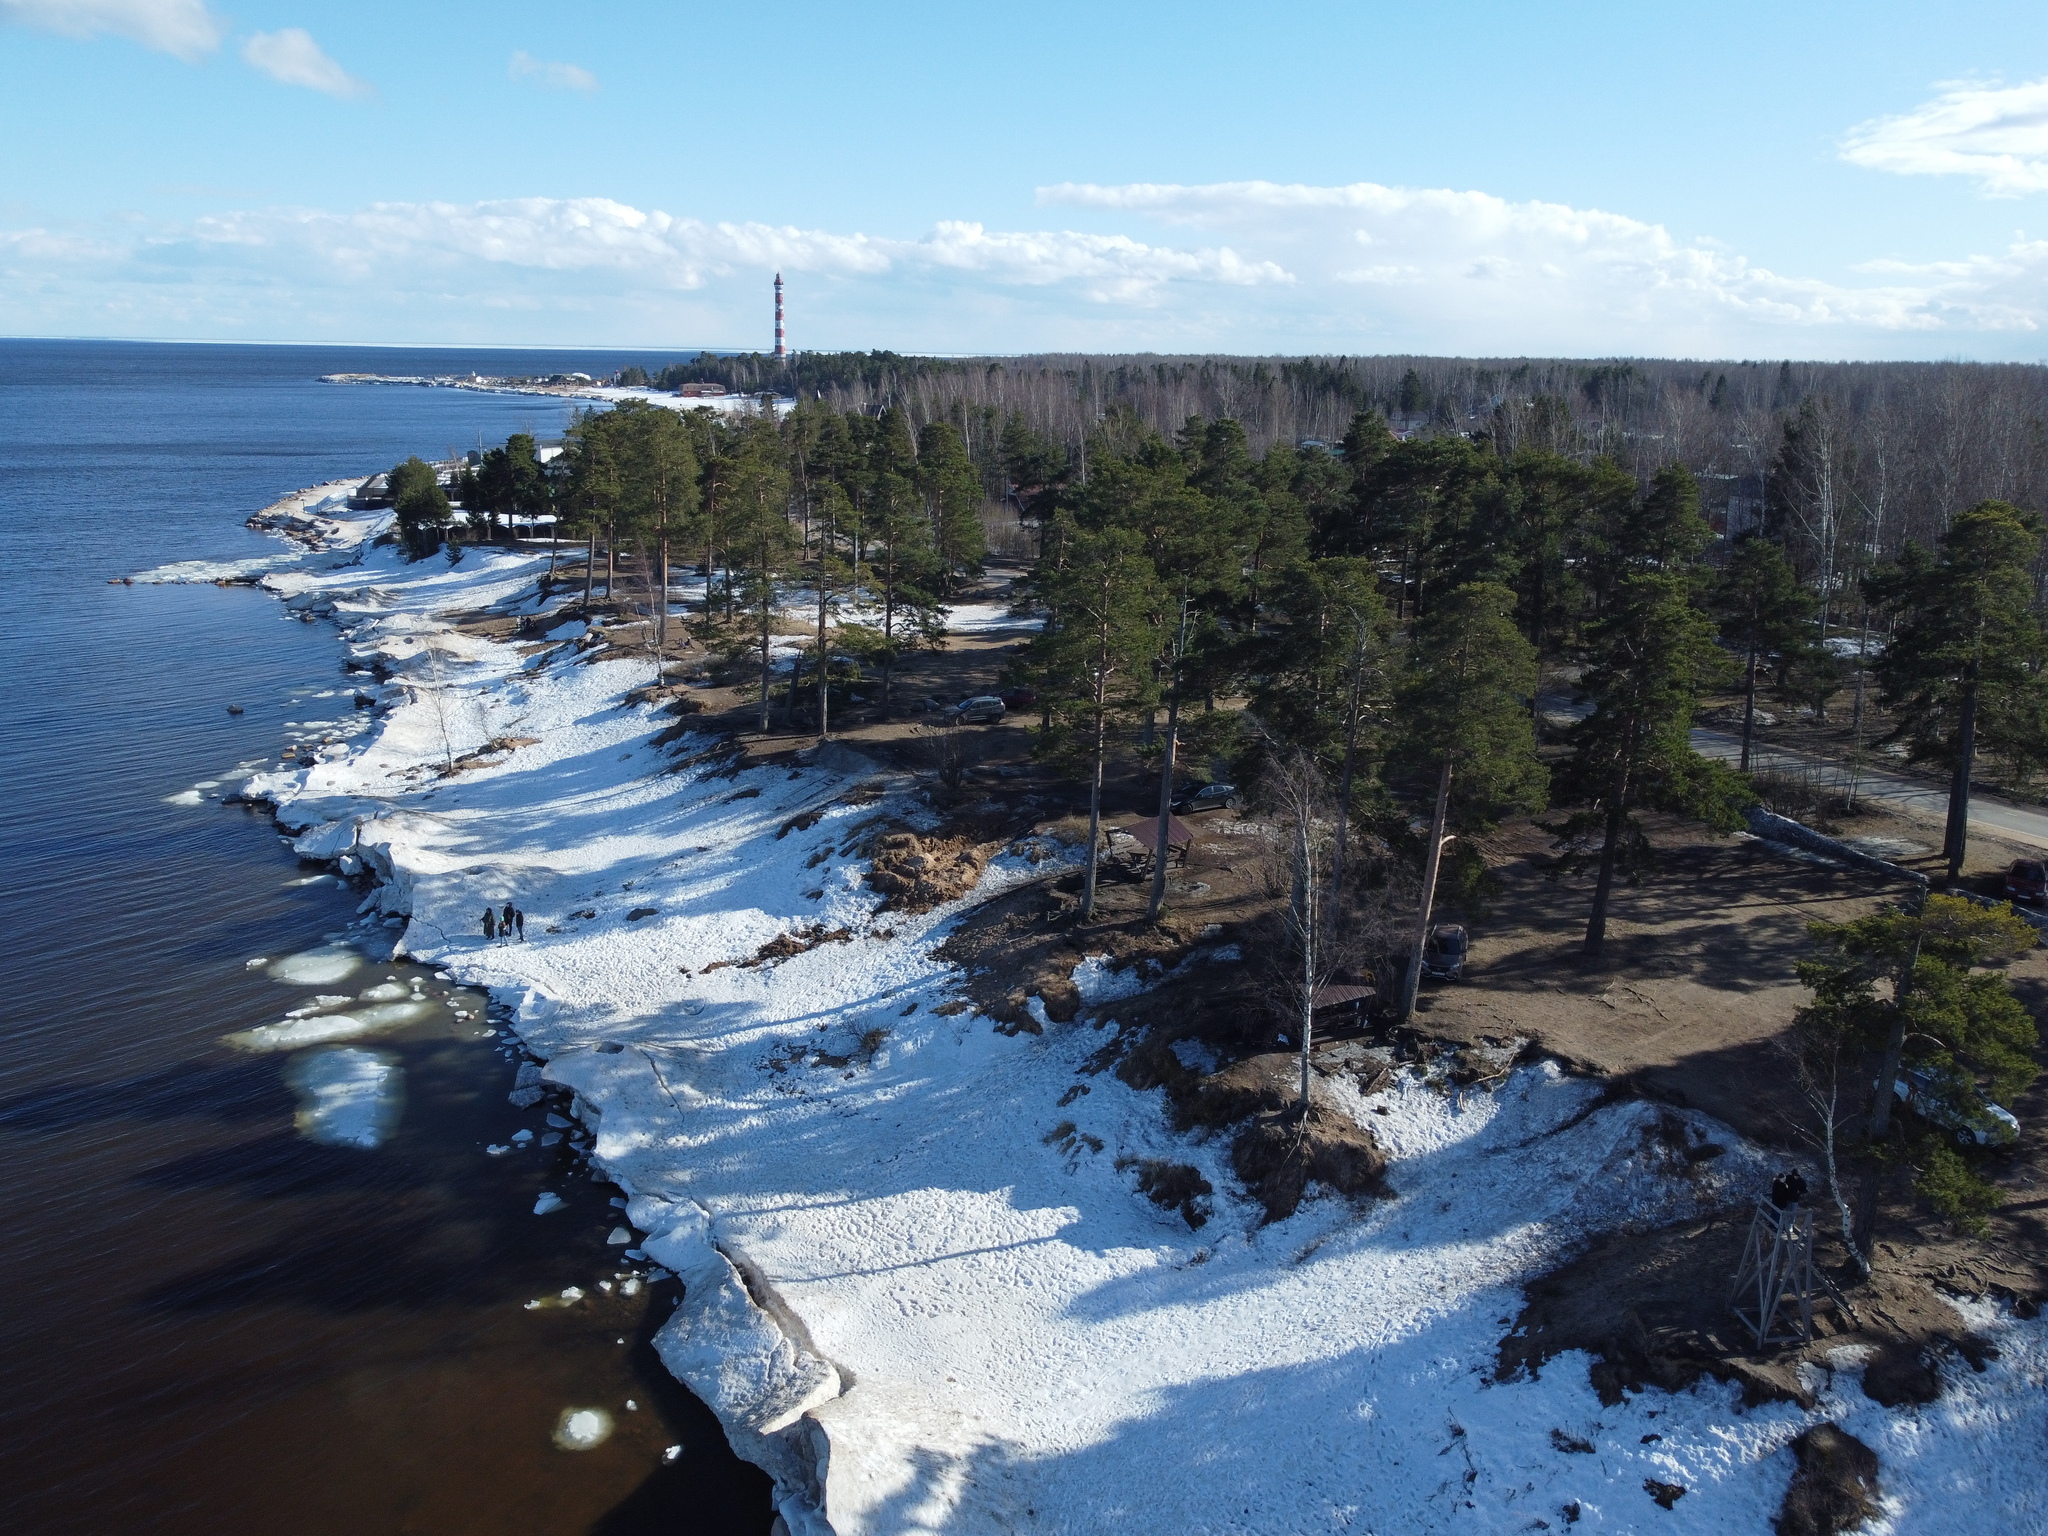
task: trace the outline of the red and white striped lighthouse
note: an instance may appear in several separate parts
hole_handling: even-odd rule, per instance
[[[782,276],[778,271],[774,280],[774,355],[778,360],[786,358],[783,295],[784,284]]]

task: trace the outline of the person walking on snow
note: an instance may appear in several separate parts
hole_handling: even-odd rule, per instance
[[[524,936],[524,914],[522,910],[515,909],[513,915],[519,942],[523,942]]]
[[[500,920],[499,928],[501,937],[506,943],[512,940],[514,926],[515,908],[511,902],[507,901],[504,905]]]
[[[487,941],[493,941],[496,936],[496,915],[492,908],[487,906],[483,914],[482,922],[484,935]]]

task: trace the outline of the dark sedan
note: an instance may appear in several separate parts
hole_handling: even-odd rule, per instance
[[[2048,867],[2040,861],[2023,859],[2012,861],[2004,875],[2004,893],[2008,900],[2028,904],[2038,904],[2048,900]]]

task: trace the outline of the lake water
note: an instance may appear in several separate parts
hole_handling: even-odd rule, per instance
[[[8,677],[0,733],[0,932],[8,943],[0,1042],[0,1530],[28,1533],[517,1533],[766,1531],[767,1479],[732,1457],[713,1418],[663,1371],[648,1342],[673,1304],[673,1281],[628,1296],[597,1287],[620,1272],[611,1187],[587,1179],[567,1143],[489,1157],[521,1127],[544,1135],[546,1107],[507,1103],[514,1065],[473,1004],[418,968],[369,964],[342,983],[291,982],[247,962],[314,950],[353,921],[358,894],[297,863],[264,816],[201,797],[228,792],[236,765],[272,761],[295,730],[351,712],[333,629],[289,620],[253,589],[107,585],[107,579],[175,560],[241,558],[278,547],[241,526],[245,516],[298,487],[566,423],[557,401],[452,391],[318,384],[323,372],[607,372],[641,355],[0,341],[0,652]],[[315,1141],[300,1117],[306,1055],[251,1054],[220,1042],[322,994],[388,983],[423,998],[415,1023],[373,1042],[380,1070],[404,1085],[387,1138],[373,1148]],[[594,1450],[558,1450],[552,1438],[564,1410],[602,1408],[617,1430]],[[532,1215],[541,1188],[566,1194],[566,1209]],[[575,1286],[585,1300],[530,1308]]]

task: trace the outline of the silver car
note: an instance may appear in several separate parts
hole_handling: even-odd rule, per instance
[[[949,724],[983,724],[1001,722],[1006,712],[1006,706],[1000,697],[985,695],[970,698],[955,706],[944,717]]]

